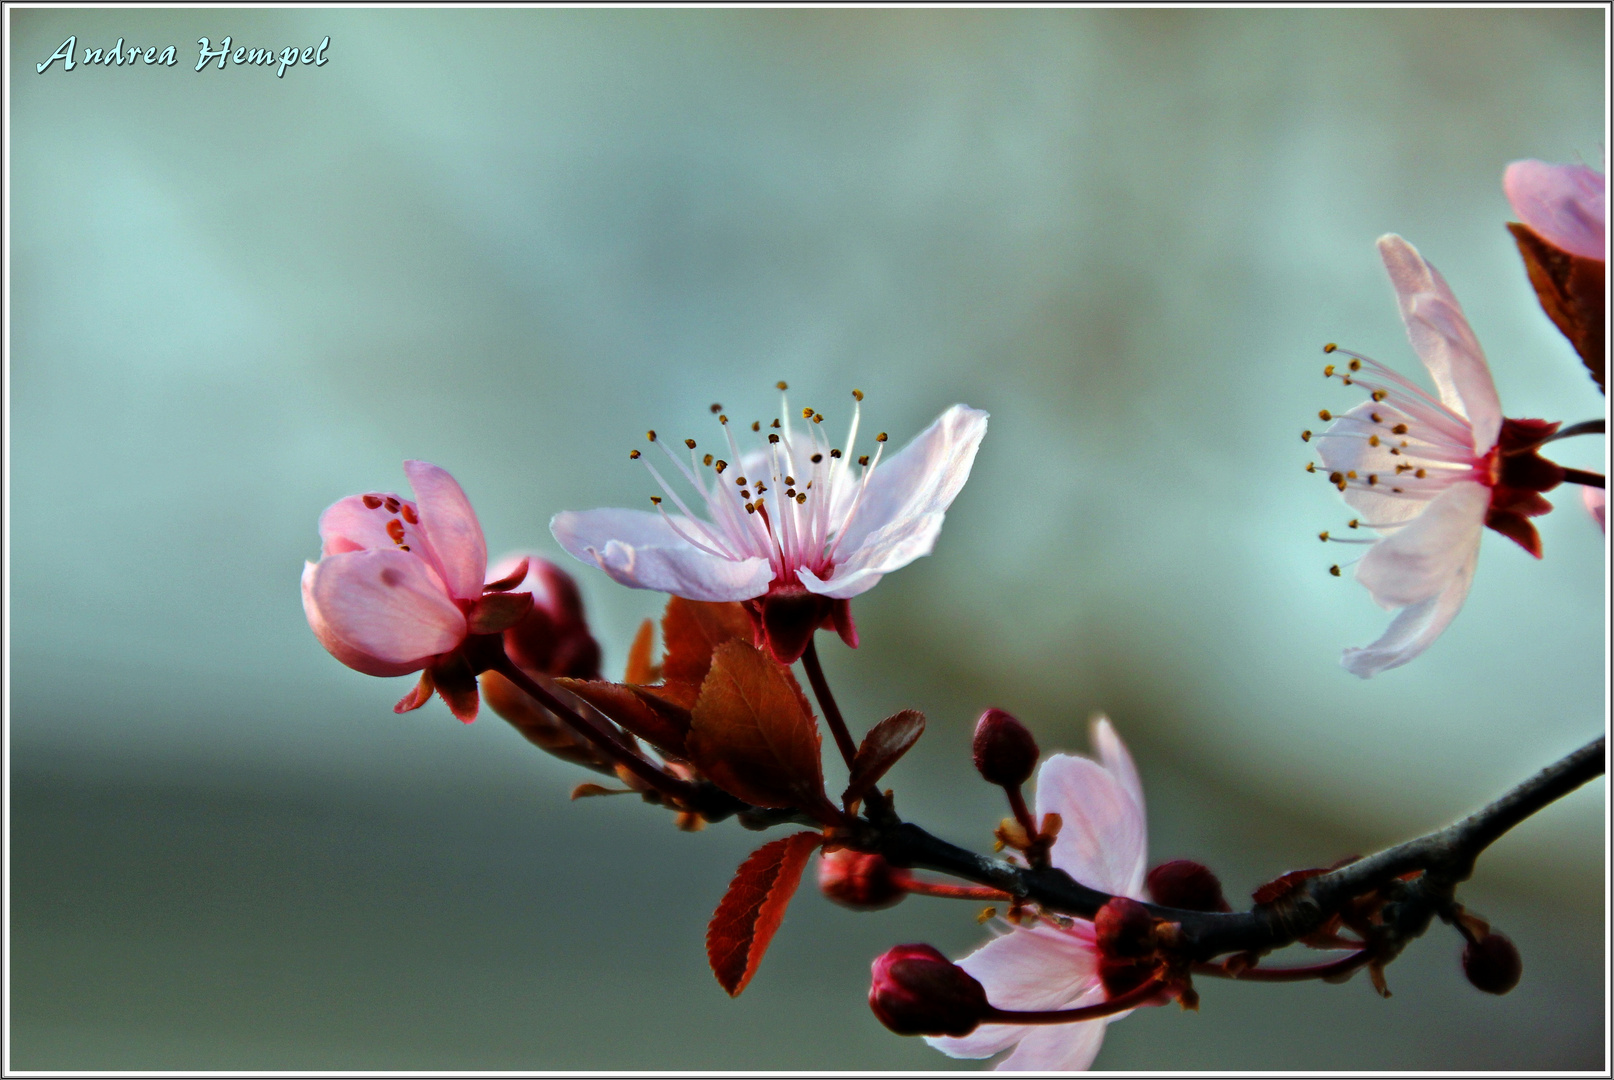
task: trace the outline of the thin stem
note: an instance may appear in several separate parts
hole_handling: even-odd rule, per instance
[[[1590,487],[1601,489],[1605,488],[1605,478],[1602,474],[1573,468],[1562,467],[1564,481]]]
[[[1350,955],[1328,963],[1298,967],[1264,968],[1252,965],[1233,972],[1223,964],[1198,964],[1194,966],[1195,973],[1243,981],[1286,982],[1326,978],[1353,972],[1372,958],[1371,950],[1363,949]]]
[[[493,662],[492,670],[508,679],[535,700],[560,718],[577,734],[586,739],[610,759],[622,765],[656,791],[676,799],[682,805],[689,806],[695,802],[693,786],[662,771],[570,706],[503,654]]]
[[[914,894],[953,899],[1006,902],[1012,899],[1011,894],[989,886],[940,882],[907,876],[899,879],[907,891]]]
[[[1562,428],[1542,441],[1542,444],[1580,435],[1605,434],[1605,420],[1600,418],[1581,422]]]
[[[856,753],[856,749],[824,675],[813,639],[809,638],[806,649],[802,656],[802,661],[826,722],[848,768],[852,766]]]
[[[1151,978],[1139,986],[1104,1002],[1089,1006],[1065,1010],[1019,1011],[992,1007],[982,1022],[1022,1024],[1055,1024],[1079,1022],[1104,1017],[1142,1005],[1165,989],[1165,982],[1157,978]]]
[[[1026,832],[1029,840],[1036,841],[1039,836],[1038,827],[1027,806],[1021,787],[1018,785],[1005,788],[1011,808],[1016,820]]]

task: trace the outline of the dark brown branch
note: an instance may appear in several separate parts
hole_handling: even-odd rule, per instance
[[[1563,481],[1601,489],[1605,487],[1605,477],[1601,474],[1573,468],[1562,467]]]
[[[1604,772],[1605,739],[1600,737],[1522,783],[1481,810],[1448,827],[1305,881],[1283,900],[1238,913],[1207,913],[1147,905],[1158,917],[1180,923],[1182,948],[1193,959],[1202,961],[1234,951],[1261,953],[1287,945],[1313,932],[1354,898],[1385,887],[1396,893],[1396,903],[1387,912],[1393,934],[1403,941],[1422,933],[1434,913],[1450,903],[1452,889],[1471,874],[1477,855],[1515,825]],[[859,820],[844,839],[852,848],[879,853],[895,866],[931,869],[1002,890],[1056,912],[1091,919],[1111,895],[1079,884],[1058,868],[1032,869],[981,856],[938,839],[916,825],[899,821],[883,799],[870,799],[868,820]],[[1400,877],[1422,870],[1420,879],[1402,884]]]
[[[856,748],[824,675],[813,640],[809,638],[806,649],[802,656],[802,662],[828,726],[848,768],[850,768],[856,755]]]

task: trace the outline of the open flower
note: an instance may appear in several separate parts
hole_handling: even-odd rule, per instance
[[[388,677],[422,671],[420,684],[394,707],[399,713],[423,706],[436,688],[456,716],[469,723],[479,708],[475,676],[483,666],[473,645],[518,623],[533,608],[532,594],[507,592],[526,578],[527,566],[503,580],[483,585],[487,558],[483,532],[462,489],[447,471],[426,462],[407,461],[404,467],[418,502],[385,492],[341,498],[321,515],[322,559],[304,566],[302,591],[305,613],[318,640],[341,662],[365,674]]]
[[[743,452],[720,405],[713,406],[726,439],[719,454],[700,454],[694,439],[683,440],[690,456],[687,463],[651,431],[649,436],[693,489],[706,513],[698,515],[644,455],[634,450],[630,456],[645,463],[677,513],[668,513],[661,496],[651,497],[656,512],[610,509],[559,513],[550,525],[562,548],[628,586],[658,590],[701,602],[746,601],[761,643],[783,664],[799,659],[817,628],[834,628],[853,647],[857,640],[847,602],[893,571],[932,551],[946,511],[967,479],[986,425],[987,413],[961,404],[951,407],[901,451],[882,462],[886,434],[876,435],[874,455],[856,455],[862,394],[854,390],[854,415],[844,448],[832,446],[822,430],[823,415],[809,408],[793,423],[788,404],[767,429],[758,421],[749,426],[766,440]]]
[[[1081,884],[1119,896],[1142,900],[1145,877],[1146,827],[1142,787],[1130,756],[1107,719],[1099,718],[1091,729],[1098,760],[1063,754],[1046,758],[1037,775],[1036,820],[1051,812],[1059,815],[1063,823],[1050,851],[1050,862]],[[995,1008],[1025,1011],[1056,1010],[1100,1004],[1112,995],[1104,985],[1094,923],[1076,918],[1067,926],[1044,920],[1012,927],[957,963],[984,986],[987,998]],[[1089,1067],[1099,1051],[1107,1024],[1127,1014],[1121,1014],[1073,1023],[1046,1025],[984,1024],[965,1037],[927,1037],[928,1043],[955,1058],[980,1058],[1015,1048],[996,1068],[1003,1070],[1081,1070]]]
[[[1348,522],[1351,529],[1375,529],[1379,539],[1343,539],[1324,532],[1321,539],[1372,545],[1358,563],[1355,575],[1384,609],[1401,609],[1383,636],[1369,647],[1345,649],[1341,665],[1363,678],[1406,663],[1422,653],[1450,623],[1469,592],[1484,527],[1490,526],[1540,558],[1540,539],[1529,519],[1553,508],[1540,494],[1563,482],[1563,470],[1536,452],[1560,425],[1536,420],[1504,420],[1486,359],[1459,305],[1442,276],[1399,236],[1387,235],[1378,241],[1412,345],[1438,388],[1434,395],[1369,357],[1328,346],[1349,361],[1325,367],[1325,374],[1369,392],[1369,400],[1336,418],[1325,409],[1319,416],[1333,423],[1315,437],[1323,469],[1359,517]]]

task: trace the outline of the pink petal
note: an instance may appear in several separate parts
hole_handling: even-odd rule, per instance
[[[1536,160],[1522,160],[1510,164],[1505,171],[1503,182],[1505,192],[1519,220],[1555,246],[1571,254],[1600,261],[1605,259],[1606,181],[1602,173],[1584,166],[1548,163]]]
[[[1092,722],[1090,729],[1090,741],[1099,754],[1098,760],[1133,798],[1141,814],[1146,810],[1141,781],[1132,758],[1107,717],[1099,715]],[[1142,899],[1140,894],[1127,894]]]
[[[1077,882],[1112,894],[1140,897],[1146,868],[1146,827],[1143,807],[1135,800],[1126,783],[1098,763],[1083,757],[1060,754],[1046,758],[1038,772],[1036,803],[1037,818],[1049,812],[1059,813],[1063,823],[1050,854],[1053,865],[1068,872]]]
[[[985,433],[989,414],[960,403],[949,408],[902,450],[880,462],[871,479],[837,556],[850,561],[860,547],[876,534],[905,519],[944,514],[968,479],[978,447]],[[893,569],[929,552],[929,545],[888,568]]]
[[[1083,1071],[1089,1068],[1099,1052],[1109,1023],[1128,1014],[1082,1022],[1029,1028],[1014,1052],[996,1066],[996,1071],[1025,1071],[1048,1072]],[[1096,1004],[1105,999],[1101,991],[1080,1004]]]
[[[798,571],[799,580],[810,591],[836,599],[847,599],[870,589],[886,574],[930,553],[941,530],[944,517],[940,512],[899,518],[871,536],[847,558],[845,547],[839,552],[837,565],[827,582],[805,568]]]
[[[1396,617],[1382,636],[1368,647],[1345,649],[1340,663],[1346,670],[1364,679],[1380,672],[1400,666],[1417,657],[1432,644],[1450,623],[1462,606],[1470,587],[1478,555],[1477,543],[1466,564],[1461,567],[1439,594],[1420,603],[1407,606]]]
[[[391,493],[373,493],[346,497],[333,504],[322,513],[319,524],[323,556],[358,550],[396,550],[406,546],[421,555],[427,550],[418,525],[411,523],[401,509],[408,506],[411,516],[417,516],[413,504]],[[399,512],[387,511],[386,499],[401,507]],[[378,503],[373,507],[367,504],[366,499]],[[395,539],[392,533],[397,533],[401,539]]]
[[[417,498],[421,527],[438,562],[450,594],[457,599],[474,599],[482,594],[487,560],[487,549],[482,529],[469,502],[460,486],[448,472],[432,464],[420,461],[405,461],[404,468]]]
[[[1045,927],[1015,928],[992,940],[958,962],[961,967],[983,984],[989,1002],[998,1008],[1032,1010],[1064,1008],[1098,989],[1095,952],[1088,923],[1077,924],[1089,928],[1085,935]],[[932,1046],[954,1057],[986,1057],[1009,1047],[1034,1028],[1024,1025],[987,1024],[966,1036],[926,1038]]]
[[[694,600],[716,602],[750,599],[765,593],[774,578],[770,561],[760,557],[731,560],[703,552],[682,539],[658,513],[609,508],[578,512],[563,512],[552,518],[551,531],[562,547],[579,560],[599,567],[618,582],[631,587],[656,590]],[[675,515],[672,520],[689,535],[699,535],[693,522]]]
[[[1490,489],[1475,481],[1459,481],[1426,504],[1423,514],[1374,545],[1357,565],[1356,579],[1369,589],[1375,601],[1387,609],[1421,603],[1445,591],[1455,575],[1471,562],[1477,551],[1490,499]]]
[[[451,651],[460,645],[467,635],[466,618],[422,559],[399,551],[364,551],[331,556],[305,570],[305,606],[310,612],[310,622],[327,647],[345,663],[350,662],[330,643],[335,642],[352,655],[368,658],[390,668],[386,674],[417,669],[433,656]],[[362,671],[368,669],[349,663]]]
[[[1601,529],[1606,533],[1606,490],[1590,487],[1582,487],[1581,492],[1582,501],[1587,511],[1596,521]]]
[[[1502,418],[1498,396],[1484,354],[1461,308],[1442,276],[1405,240],[1391,233],[1379,239],[1378,246],[1395,291],[1411,344],[1431,374],[1444,404],[1471,421],[1475,453],[1483,454],[1496,444]]]
[[[387,662],[361,651],[333,632],[313,597],[312,584],[318,564],[306,562],[301,584],[303,604],[308,622],[317,639],[339,662],[362,673],[382,677],[400,676],[421,669],[422,662]]]

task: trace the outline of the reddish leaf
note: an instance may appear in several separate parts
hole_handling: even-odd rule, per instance
[[[1322,875],[1328,871],[1322,867],[1288,872],[1257,888],[1253,894],[1255,904],[1268,904],[1292,894],[1305,880]]]
[[[481,691],[488,705],[535,745],[559,758],[610,775],[615,775],[614,765],[608,762],[590,745],[584,742],[550,712],[497,672],[488,671],[481,675]]]
[[[707,929],[707,950],[710,965],[718,980],[730,996],[738,996],[752,978],[772,938],[781,923],[790,900],[796,890],[808,859],[823,841],[819,833],[803,832],[768,843],[755,851],[740,865]]]
[[[731,640],[718,646],[692,715],[692,724],[687,740],[690,759],[714,782],[735,796],[759,806],[800,808],[837,814],[824,797],[819,733],[813,714],[789,670],[769,659],[747,641]]]
[[[586,701],[626,730],[650,743],[658,749],[678,757],[686,756],[687,721],[681,725],[673,711],[654,708],[634,687],[602,681],[592,681],[563,678],[554,680],[557,684]]]
[[[623,682],[642,685],[656,682],[660,677],[660,669],[651,663],[651,655],[653,631],[653,620],[647,619],[642,622],[630,647]]]
[[[1508,228],[1515,240],[1542,308],[1574,347],[1599,387],[1606,390],[1606,358],[1604,350],[1605,268],[1603,261],[1573,255],[1558,249],[1523,224],[1509,223]]]
[[[698,687],[704,680],[712,663],[715,649],[729,640],[740,639],[749,643],[754,639],[751,618],[740,603],[704,603],[673,597],[666,608],[662,621],[662,634],[665,652],[661,673],[666,684],[688,683]]]
[[[850,770],[849,782],[843,797],[843,803],[861,799],[916,742],[925,729],[924,715],[916,710],[903,710],[881,721],[865,735],[857,751]]]
[[[476,601],[467,615],[468,628],[472,634],[500,633],[521,621],[533,609],[534,601],[532,593],[514,593],[493,591],[486,594]]]

